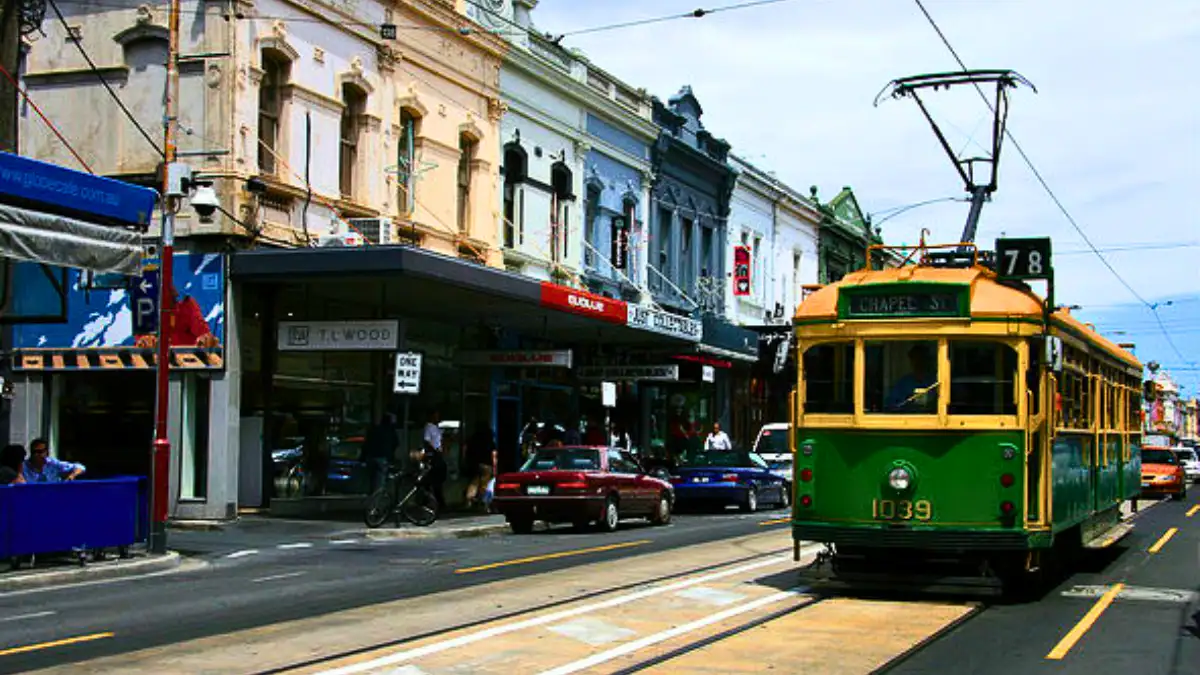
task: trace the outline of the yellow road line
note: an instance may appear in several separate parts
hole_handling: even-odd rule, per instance
[[[1190,518],[1197,513],[1200,509],[1200,503],[1192,507],[1187,511],[1186,516]]]
[[[115,633],[109,632],[104,632],[79,636],[46,642],[0,650],[0,657],[42,650],[50,648],[58,647],[104,639],[113,637]]]
[[[778,524],[787,523],[791,521],[791,517],[784,517],[786,518],[781,518],[766,520],[759,522],[759,526],[764,526]]]
[[[583,549],[578,549],[522,558],[455,570],[455,574],[463,574],[493,569],[508,566],[532,563],[541,561],[608,551],[638,546],[651,543],[651,540],[637,540],[639,541],[627,542]]]
[[[1085,615],[1062,639],[1047,655],[1045,659],[1061,660],[1092,626],[1100,616],[1114,600],[1123,587],[1123,583],[1117,583],[1106,592]]]
[[[1158,553],[1173,536],[1177,533],[1178,529],[1177,527],[1172,527],[1166,531],[1162,537],[1153,545],[1148,549],[1148,553],[1153,554]]]

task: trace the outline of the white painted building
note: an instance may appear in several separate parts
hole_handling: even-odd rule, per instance
[[[530,16],[538,0],[497,0],[487,3],[465,3],[466,15],[509,41],[510,47],[501,71],[500,90],[506,109],[501,121],[500,146],[501,168],[499,235],[506,268],[539,279],[616,295],[619,288],[630,291],[645,284],[642,227],[650,180],[648,146],[657,137],[649,96],[618,81],[576,52],[565,50],[543,37],[533,26]],[[613,218],[628,221],[631,229],[625,269],[615,271],[611,263]]]
[[[748,295],[737,295],[732,278],[726,286],[726,305],[730,322],[744,326],[759,326],[769,324],[787,324],[800,301],[802,285],[818,283],[818,234],[820,215],[812,201],[773,176],[741,158],[731,155],[730,161],[739,172],[732,198],[728,226],[729,249],[726,253],[726,269],[734,271],[735,251],[740,245],[749,248],[751,284]]]

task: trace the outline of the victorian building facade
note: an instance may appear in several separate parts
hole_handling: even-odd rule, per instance
[[[845,274],[865,268],[869,246],[883,243],[880,230],[872,226],[869,216],[864,214],[851,188],[845,186],[827,202],[821,202],[815,186],[810,189],[810,199],[821,211],[818,280],[822,285],[839,281]],[[894,262],[893,256],[878,256],[886,265]]]

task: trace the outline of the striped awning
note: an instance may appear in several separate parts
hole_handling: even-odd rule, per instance
[[[136,370],[154,370],[157,366],[157,350],[150,348],[81,348],[77,349],[21,349],[16,351],[13,371],[40,372]],[[219,370],[224,368],[223,349],[219,348],[206,349],[181,347],[171,349],[170,367],[174,370]]]

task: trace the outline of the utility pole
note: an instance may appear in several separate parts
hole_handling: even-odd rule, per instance
[[[166,523],[169,503],[169,479],[171,452],[168,424],[169,399],[170,341],[174,320],[173,266],[174,222],[183,196],[172,196],[173,171],[172,166],[176,158],[175,131],[179,94],[178,54],[179,46],[180,0],[171,0],[168,21],[168,46],[164,119],[164,150],[159,287],[159,312],[156,372],[156,413],[155,436],[151,451],[151,527],[149,548],[152,553],[165,553],[167,549]]]

